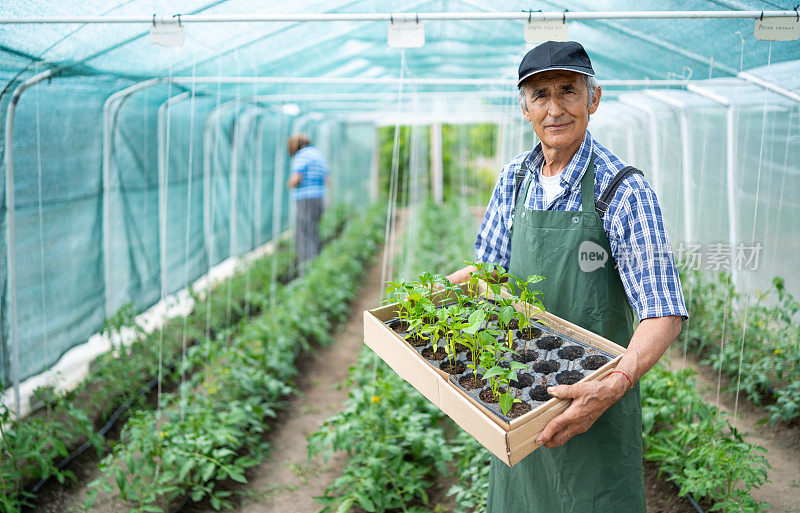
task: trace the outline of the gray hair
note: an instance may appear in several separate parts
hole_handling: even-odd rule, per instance
[[[598,83],[595,76],[583,75],[584,80],[587,88],[588,96],[587,109],[595,101],[596,95],[596,90],[598,87]],[[519,86],[518,91],[519,94],[518,101],[521,107],[527,112],[527,102],[525,88],[525,82]]]

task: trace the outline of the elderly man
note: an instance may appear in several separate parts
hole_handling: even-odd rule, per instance
[[[499,263],[519,278],[537,274],[547,277],[542,286],[546,310],[629,348],[614,372],[600,381],[550,387],[551,396],[572,400],[568,409],[548,423],[535,441],[542,446],[511,469],[493,457],[487,511],[491,513],[556,512],[591,513],[645,512],[642,464],[641,407],[638,380],[652,367],[679,333],[682,319],[688,317],[675,264],[655,193],[639,171],[624,164],[621,159],[591,137],[587,129],[589,116],[597,111],[601,95],[589,57],[579,43],[549,41],[529,51],[520,64],[518,85],[523,116],[542,141],[531,151],[517,156],[503,167],[475,243],[478,261]],[[475,268],[467,267],[447,277],[454,283],[463,282]],[[634,330],[634,310],[640,321]]]

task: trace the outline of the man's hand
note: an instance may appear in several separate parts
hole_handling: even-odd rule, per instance
[[[288,179],[286,183],[287,187],[291,189],[297,187],[301,183],[302,179],[302,174],[298,172],[292,172]]]
[[[447,279],[453,284],[458,284],[466,281],[470,279],[471,273],[477,271],[477,267],[469,265],[447,276]]]
[[[567,385],[560,385],[548,388],[548,392],[555,397],[565,399],[572,399],[570,406],[561,414],[551,420],[537,438],[536,443],[549,448],[553,448],[563,445],[574,436],[587,431],[591,426],[603,413],[623,396],[627,390],[628,384],[626,378],[619,374],[613,374],[600,381]]]

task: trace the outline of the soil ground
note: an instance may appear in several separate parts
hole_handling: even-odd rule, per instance
[[[752,495],[758,500],[771,504],[771,511],[775,513],[800,513],[800,430],[795,426],[778,423],[773,425],[766,421],[768,415],[766,410],[751,403],[741,393],[737,409],[735,396],[726,390],[730,388],[730,381],[723,375],[720,380],[721,390],[717,403],[718,375],[712,368],[700,364],[699,358],[692,354],[682,355],[676,346],[667,354],[671,368],[678,369],[692,367],[699,372],[696,376],[697,388],[710,403],[718,406],[721,410],[730,414],[733,422],[733,411],[736,409],[735,426],[746,433],[745,439],[750,443],[757,444],[767,449],[766,457],[772,468],[768,470],[768,481],[759,489],[752,491]]]

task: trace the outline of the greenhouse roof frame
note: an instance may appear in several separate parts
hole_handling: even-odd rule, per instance
[[[417,21],[511,20],[544,21],[560,21],[622,19],[753,19],[768,17],[795,17],[800,15],[797,10],[759,10],[697,11],[693,10],[673,11],[547,11],[531,11],[507,12],[475,11],[471,12],[431,12],[355,13],[277,14],[249,14],[229,15],[175,14],[171,16],[76,16],[52,16],[0,17],[0,24],[72,24],[76,23],[101,24],[150,23],[155,24],[267,22],[315,22],[338,21]]]

